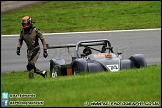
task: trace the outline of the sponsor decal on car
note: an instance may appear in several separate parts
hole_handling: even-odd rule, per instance
[[[108,58],[112,57],[112,54],[94,54],[94,58],[105,58],[103,57]]]

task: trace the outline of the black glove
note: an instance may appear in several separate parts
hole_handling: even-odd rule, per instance
[[[20,47],[17,47],[17,52],[16,50],[17,55],[20,55]]]
[[[44,49],[43,55],[45,59],[48,55],[47,49]]]

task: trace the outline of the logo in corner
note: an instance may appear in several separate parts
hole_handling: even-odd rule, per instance
[[[8,99],[8,92],[3,92],[2,95],[2,99]]]
[[[8,106],[8,100],[2,100],[2,106]]]

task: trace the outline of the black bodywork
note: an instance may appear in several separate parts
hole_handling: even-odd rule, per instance
[[[81,72],[104,72],[102,71],[116,72],[120,70],[133,68],[137,68],[146,67],[147,65],[143,54],[135,54],[130,57],[127,59],[122,59],[121,54],[121,53],[116,54],[113,52],[113,48],[110,43],[109,40],[105,39],[98,39],[96,40],[85,40],[77,42],[77,44],[71,44],[59,45],[55,45],[49,46],[47,43],[47,47],[48,49],[61,48],[66,48],[75,47],[74,56],[73,54],[71,63],[67,64],[66,63],[64,59],[56,58],[50,60],[50,73],[51,77],[54,77],[68,75],[75,75],[80,73]],[[97,53],[92,53],[88,55],[83,54],[79,54],[79,48],[82,47],[89,48],[89,49],[97,51]],[[95,46],[101,46],[103,47],[99,50],[93,47]]]

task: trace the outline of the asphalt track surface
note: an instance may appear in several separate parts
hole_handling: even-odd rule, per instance
[[[16,10],[26,7],[33,5],[39,4],[47,2],[48,1],[1,1],[1,14],[15,10]]]
[[[112,47],[113,45],[114,52],[123,52],[122,57],[124,58],[128,58],[132,55],[137,53],[141,53],[145,55],[144,56],[148,65],[155,64],[161,64],[161,27],[160,29],[146,30],[141,30],[115,31],[95,32],[75,33],[49,34],[50,35],[44,34],[46,39],[47,43],[51,45],[64,44],[76,44],[78,41],[90,39],[90,40],[99,39],[108,39],[111,43]],[[17,44],[18,40],[18,36],[16,35],[10,36],[2,36],[1,34],[1,73],[9,73],[13,71],[19,71],[26,70],[27,61],[26,52],[26,47],[25,42],[23,45],[21,49],[21,56],[18,56],[16,53]],[[49,49],[48,51],[49,55],[47,58],[43,58],[43,51],[41,48],[41,53],[39,58],[36,64],[36,66],[46,70],[49,69],[49,60],[53,58],[61,58],[65,59],[67,63],[71,63],[71,58],[67,52],[67,49]],[[1,1],[1,14],[7,12],[8,12],[25,7],[37,4],[47,2],[45,1]],[[42,49],[42,45],[40,41],[40,43]],[[72,48],[71,51],[73,51]]]
[[[79,41],[84,40],[105,39],[108,39],[113,47],[115,53],[120,52],[122,52],[122,59],[129,58],[131,55],[139,53],[144,54],[144,56],[148,65],[157,64],[161,64],[161,28],[158,29],[144,30],[113,31],[95,32],[90,32],[70,33],[64,33],[44,34],[44,35],[48,44],[50,45],[67,44],[75,44]],[[24,42],[21,50],[21,54],[19,57],[16,53],[17,44],[18,40],[19,37],[17,35],[11,36],[5,36],[1,35],[1,73],[8,73],[13,71],[17,71],[26,70],[27,61],[26,50],[26,45]],[[70,63],[71,61],[71,57],[68,53],[66,48],[53,49],[49,49],[48,52],[49,56],[46,58],[43,57],[43,53],[41,41],[39,41],[40,43],[41,49],[41,53],[39,58],[36,64],[37,67],[40,68],[48,70],[49,68],[49,60],[55,58],[61,58],[65,59],[66,63]],[[74,48],[69,50],[73,52]]]

